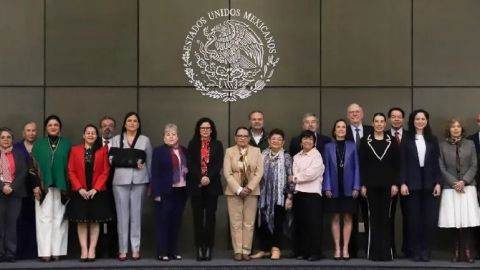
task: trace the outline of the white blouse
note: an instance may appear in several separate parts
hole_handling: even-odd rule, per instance
[[[426,143],[423,135],[416,134],[415,136],[415,140],[418,156],[420,168],[421,167],[423,168],[425,163],[426,147]]]

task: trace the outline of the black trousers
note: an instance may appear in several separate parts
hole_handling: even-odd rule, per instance
[[[393,256],[391,236],[391,221],[390,217],[391,197],[390,198],[391,191],[390,187],[368,187],[367,198],[369,213],[369,237],[367,253],[367,258],[376,261],[384,261],[393,260]]]
[[[432,234],[436,228],[437,214],[438,206],[437,208],[438,201],[432,194],[433,189],[431,190],[422,190],[414,191],[410,190],[410,194],[406,197],[407,203],[408,225],[408,231],[410,235],[408,238],[410,242],[409,246],[411,249],[413,257],[430,257],[430,246]]]
[[[275,204],[274,209],[274,225],[273,232],[271,232],[266,221],[262,219],[262,223],[259,228],[257,228],[256,232],[256,236],[259,241],[260,249],[263,251],[270,251],[272,247],[277,247],[281,249],[283,241],[283,226],[285,215],[285,211],[284,207]]]
[[[364,197],[360,196],[359,195],[358,199],[360,209],[360,213],[354,214],[352,216],[352,229],[351,238],[349,246],[349,253],[352,258],[358,257],[358,252],[360,248],[367,249],[367,247],[369,236],[368,234],[369,230],[368,206],[367,201]],[[358,227],[360,219],[359,218],[360,214],[363,222],[365,231],[364,235],[364,239],[361,239]]]
[[[392,198],[391,209],[391,232],[392,246],[394,257],[398,256],[396,248],[395,239],[395,222],[396,210],[398,202],[400,202],[400,208],[402,216],[402,245],[401,250],[405,257],[410,257],[411,252],[410,252],[408,236],[411,234],[408,231],[408,216],[406,210],[406,197],[399,194]]]
[[[212,248],[214,246],[215,238],[216,215],[218,196],[214,195],[208,195],[203,189],[201,195],[195,195],[191,196],[191,204],[193,216],[194,228],[194,238],[196,248],[203,247],[208,247]]]
[[[0,256],[16,257],[17,239],[17,222],[22,206],[22,198],[4,195],[3,192],[0,195]]]
[[[312,256],[322,256],[322,217],[321,213],[322,205],[322,199],[320,195],[316,193],[310,193],[298,192],[294,194],[293,203],[293,207],[295,222],[295,247],[296,255],[305,257]]]
[[[37,253],[36,232],[35,209],[35,202],[32,194],[31,196],[28,196],[22,199],[22,206],[19,217],[17,223],[17,259],[35,259],[38,257]]]

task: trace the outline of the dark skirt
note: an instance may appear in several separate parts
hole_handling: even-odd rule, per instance
[[[108,192],[97,192],[92,200],[86,200],[77,192],[72,192],[70,201],[67,207],[67,216],[70,221],[80,223],[100,223],[112,220],[113,216],[113,210],[112,210]]]
[[[356,214],[358,209],[358,204],[357,200],[352,198],[353,197],[340,197],[336,198],[330,198],[332,199],[325,198],[324,201],[324,205],[326,212],[331,213],[338,213],[342,214],[346,213],[351,214]]]

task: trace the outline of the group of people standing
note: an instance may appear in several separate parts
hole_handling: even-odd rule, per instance
[[[292,232],[293,250],[296,258],[314,261],[322,258],[322,229],[324,212],[332,215],[330,226],[334,245],[332,257],[336,260],[359,256],[358,221],[363,221],[367,241],[366,252],[368,259],[384,261],[394,259],[394,220],[396,205],[400,200],[403,219],[403,254],[415,261],[429,261],[432,232],[437,225],[454,231],[453,261],[473,262],[473,227],[480,226],[480,211],[476,188],[480,132],[466,139],[464,126],[458,118],[450,120],[445,131],[445,139],[439,143],[431,131],[428,111],[420,109],[410,113],[407,130],[403,128],[404,110],[392,107],[386,115],[380,112],[373,115],[371,126],[363,123],[363,108],[355,103],[347,107],[347,119],[337,119],[332,128],[332,139],[319,133],[317,116],[309,113],[303,116],[303,130],[300,135],[291,139],[289,151],[285,149],[286,136],[281,129],[264,130],[264,112],[254,111],[249,114],[250,127],[239,126],[234,133],[235,144],[225,150],[217,135],[215,123],[209,118],[201,118],[196,122],[194,133],[187,147],[180,145],[177,125],[168,123],[164,128],[162,145],[153,148],[148,137],[142,134],[140,115],[134,112],[126,114],[119,134],[114,136],[115,120],[110,117],[101,118],[100,129],[90,123],[84,127],[82,143],[74,146],[61,135],[62,123],[58,116],[50,115],[44,120],[45,137],[36,139],[36,123],[30,122],[24,126],[24,140],[13,145],[13,132],[7,128],[0,129],[0,260],[13,261],[28,249],[46,263],[67,254],[68,221],[76,223],[81,252],[80,262],[95,261],[97,245],[102,223],[112,221],[118,234],[118,260],[140,260],[142,208],[146,194],[150,194],[154,205],[156,256],[159,261],[182,260],[178,245],[178,237],[186,201],[190,198],[193,216],[194,242],[197,260],[211,260],[215,241],[216,210],[219,195],[226,196],[234,261],[240,261],[268,257],[274,260],[280,259],[285,245],[285,232]],[[222,188],[222,170],[227,186]],[[23,226],[34,219],[34,227]],[[258,240],[253,251],[253,238]],[[388,119],[392,128],[386,130]]]

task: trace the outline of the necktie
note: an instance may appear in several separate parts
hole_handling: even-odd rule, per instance
[[[107,148],[109,144],[109,140],[105,140],[104,142],[104,146],[107,146]]]
[[[394,134],[397,144],[400,144],[401,140],[399,131],[395,131]]]
[[[360,142],[360,136],[359,132],[360,130],[359,128],[355,128],[355,143],[358,149]]]

